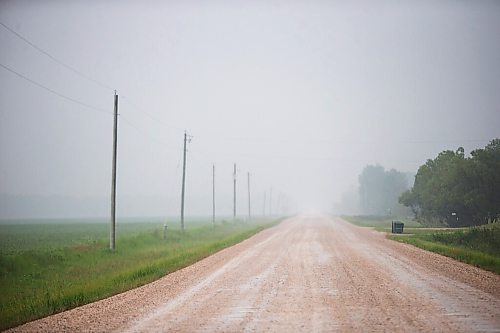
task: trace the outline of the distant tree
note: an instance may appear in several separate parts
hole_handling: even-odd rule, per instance
[[[398,202],[398,196],[408,188],[408,181],[406,175],[394,169],[387,171],[380,165],[368,165],[363,170],[359,177],[359,187],[360,205],[363,213],[367,214],[376,215],[396,214],[404,212],[405,209]]]
[[[360,203],[362,211],[367,214],[383,214],[387,207],[383,207],[384,200],[380,194],[383,192],[384,184],[385,171],[383,167],[379,165],[374,166],[368,165],[363,170],[359,177],[359,185]]]
[[[346,214],[351,215],[356,215],[360,213],[359,202],[360,202],[358,189],[355,187],[341,194],[341,199],[339,203],[335,205],[334,210],[338,213]]]
[[[500,139],[495,139],[483,149],[478,149],[472,152],[470,158],[466,158],[462,146],[454,152],[449,150],[441,152],[434,160],[429,160],[418,169],[413,188],[400,196],[399,202],[409,207],[422,222],[437,220],[451,226],[465,226],[482,224],[500,217]]]
[[[405,174],[398,171],[393,168],[385,173],[385,179],[384,183],[385,187],[385,204],[390,211],[397,215],[408,212],[400,205],[398,201],[399,196],[406,190],[408,189],[408,180]]]

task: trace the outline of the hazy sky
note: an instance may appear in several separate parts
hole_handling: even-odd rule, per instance
[[[246,172],[251,172],[254,213],[261,213],[264,191],[272,187],[274,199],[288,197],[300,211],[329,210],[343,192],[356,186],[359,173],[366,164],[377,164],[407,172],[415,172],[419,166],[442,150],[464,146],[467,153],[500,135],[500,2],[476,1],[158,1],[15,1],[0,1],[0,21],[59,60],[100,83],[92,82],[60,65],[0,26],[0,63],[55,91],[103,111],[99,111],[65,100],[0,67],[0,193],[2,200],[41,196],[56,205],[65,197],[89,201],[84,215],[107,216],[111,177],[113,88],[119,93],[118,208],[119,215],[178,215],[180,206],[182,137],[185,128],[194,138],[189,146],[186,215],[211,214],[211,184],[212,162],[216,165],[217,207],[221,214],[232,213],[232,163],[238,163],[238,212],[246,212]],[[4,202],[2,215],[32,216],[30,204],[8,213]],[[73,212],[66,207],[63,214],[81,216],[81,207]]]

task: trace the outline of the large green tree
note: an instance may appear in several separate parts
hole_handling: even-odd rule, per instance
[[[438,221],[451,226],[465,226],[482,224],[500,217],[500,139],[494,139],[483,149],[478,149],[471,152],[471,157],[465,157],[464,148],[458,148],[456,152],[448,150],[441,152],[435,159],[429,160],[418,169],[413,188],[402,194],[399,199],[400,203],[411,207],[417,218],[424,222]]]

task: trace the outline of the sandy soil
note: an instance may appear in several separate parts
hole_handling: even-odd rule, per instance
[[[500,276],[414,247],[385,239],[383,234],[364,228],[354,226],[340,219],[302,216],[290,219],[247,240],[146,286],[94,303],[23,325],[12,330],[18,332],[35,331],[58,332],[90,331],[145,332],[242,332],[276,331],[280,332],[367,331],[413,331],[500,332]]]

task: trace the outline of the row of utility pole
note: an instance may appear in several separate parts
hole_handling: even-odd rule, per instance
[[[235,162],[233,170],[233,218],[236,219],[237,211],[236,212],[237,194],[237,166]],[[216,207],[215,202],[215,165],[213,165],[212,189],[212,221],[215,225],[215,217],[216,213],[215,208]],[[248,218],[251,219],[251,203],[250,180],[250,172],[247,172],[247,181],[248,203]]]
[[[272,192],[273,190],[271,186],[269,193],[269,215],[272,215]],[[267,195],[267,191],[264,191],[263,209],[263,211],[262,216],[266,216],[266,211]]]
[[[190,137],[185,132],[184,137],[183,167],[182,185],[181,200],[181,228],[184,232],[184,213],[185,191],[186,169],[186,149],[187,141]],[[235,162],[233,170],[233,219],[236,219],[237,213],[236,209],[237,197],[237,166]],[[215,226],[216,207],[215,190],[215,163],[212,166],[212,222]],[[251,219],[251,203],[250,180],[250,172],[247,172],[247,183],[248,205],[248,218]],[[272,187],[271,192],[272,194]]]
[[[236,216],[236,173],[237,171],[236,164],[234,164],[233,179],[233,217],[235,220]],[[250,183],[250,172],[247,172],[247,182],[248,202],[248,217],[250,220],[251,216],[251,204]]]
[[[116,197],[117,151],[118,113],[118,96],[115,89],[114,98],[113,138],[112,167],[111,201],[111,214],[110,237],[109,246],[111,250],[114,250],[116,246]],[[182,190],[181,193],[181,228],[183,232],[185,229],[184,217],[185,195],[186,171],[186,166],[187,144],[191,142],[192,136],[186,132],[184,133],[183,152]],[[214,226],[215,224],[216,209],[215,192],[215,164],[213,164],[212,169],[212,220]],[[235,162],[233,172],[233,218],[236,219],[236,206],[237,200],[236,196],[237,174],[237,167]],[[248,208],[248,218],[250,219],[252,215],[251,210],[250,174],[248,171],[247,176]],[[271,187],[269,197],[269,214],[272,215],[272,189]],[[266,215],[266,192],[264,192],[264,196],[263,215]]]

